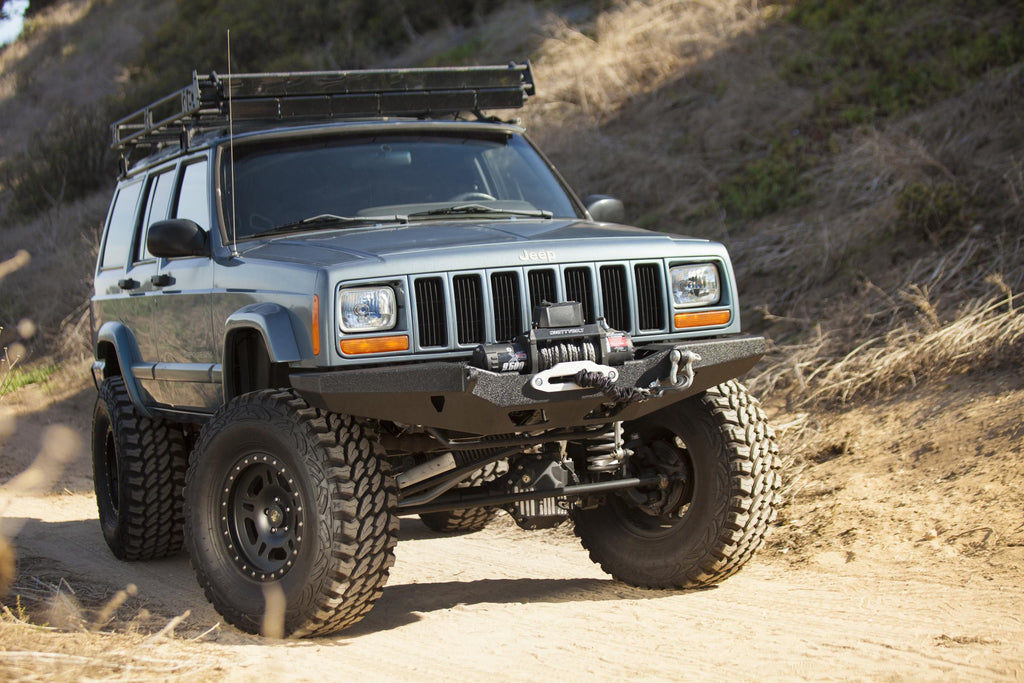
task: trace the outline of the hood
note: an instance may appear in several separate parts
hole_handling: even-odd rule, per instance
[[[419,258],[429,258],[432,252],[460,253],[473,252],[499,247],[506,253],[512,250],[529,252],[534,243],[560,243],[574,251],[587,245],[596,246],[595,240],[629,238],[647,243],[674,239],[668,235],[634,227],[575,220],[496,219],[488,220],[428,221],[392,226],[325,230],[240,244],[239,252],[243,257],[305,264],[322,267],[353,262],[401,260],[401,256],[414,253]]]

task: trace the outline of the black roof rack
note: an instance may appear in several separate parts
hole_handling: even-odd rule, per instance
[[[233,121],[275,121],[299,119],[315,120],[395,116],[438,117],[472,111],[481,117],[484,110],[521,108],[535,89],[529,62],[494,66],[244,74],[200,76],[194,71],[191,84],[111,124],[112,149],[120,151],[126,166],[131,151],[140,148],[156,148],[173,141],[186,149],[194,134],[227,126],[229,94]]]

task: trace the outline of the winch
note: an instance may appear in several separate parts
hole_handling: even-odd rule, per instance
[[[634,349],[629,333],[610,329],[602,318],[596,323],[585,324],[582,304],[578,302],[544,303],[534,308],[532,330],[507,343],[480,344],[474,351],[471,362],[473,366],[496,373],[535,373],[549,369],[560,363],[589,361],[605,366],[621,365],[634,358]]]

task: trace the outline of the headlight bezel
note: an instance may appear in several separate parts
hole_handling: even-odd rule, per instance
[[[680,263],[672,265],[669,270],[671,294],[674,308],[679,309],[692,309],[720,305],[723,299],[722,275],[720,266],[716,263],[710,262]]]
[[[380,284],[339,287],[336,298],[336,327],[341,334],[370,334],[394,329],[398,324],[398,298],[394,287],[390,285]],[[375,317],[380,321],[375,323],[352,324],[353,319],[357,319],[361,315],[368,321]],[[363,308],[363,313],[357,312],[358,308]]]

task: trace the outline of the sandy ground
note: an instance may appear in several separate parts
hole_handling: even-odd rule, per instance
[[[139,593],[118,610],[119,620],[92,639],[117,638],[117,632],[150,634],[188,610],[171,639],[119,655],[128,667],[107,673],[123,677],[134,657],[188,657],[187,679],[245,680],[280,676],[288,680],[322,680],[342,673],[354,680],[538,680],[543,679],[640,680],[1024,680],[1024,469],[1022,465],[1024,382],[1013,374],[914,390],[897,399],[823,417],[778,410],[775,418],[795,458],[788,505],[770,543],[744,571],[713,589],[687,592],[641,591],[613,581],[592,564],[568,528],[527,534],[502,517],[483,532],[449,538],[431,532],[415,519],[404,519],[392,578],[370,617],[339,636],[302,641],[265,641],[223,625],[201,593],[185,557],[130,565],[116,561],[104,545],[97,522],[85,447],[94,392],[89,389],[24,390],[6,405],[17,412],[17,432],[5,442],[0,472],[5,481],[32,461],[49,424],[66,424],[82,437],[78,455],[48,493],[7,500],[4,525],[18,547],[20,576],[15,587],[66,585],[85,606],[100,605],[129,582]],[[50,679],[80,679],[74,667],[46,660]],[[0,677],[11,678],[12,652],[0,633]],[[167,678],[175,670],[171,668],[136,669],[136,678]],[[80,638],[64,629],[49,638]]]

